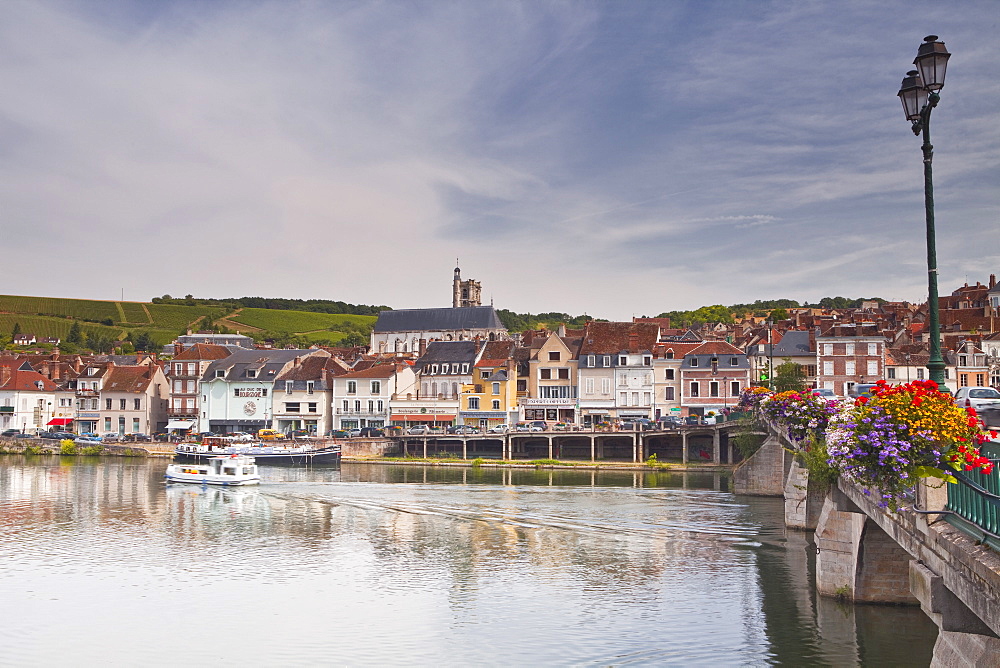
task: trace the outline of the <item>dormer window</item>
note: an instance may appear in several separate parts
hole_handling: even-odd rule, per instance
[[[699,365],[699,361],[697,357],[694,357],[690,358],[690,366],[693,367],[698,367]]]
[[[643,359],[643,365],[646,366],[650,366],[651,364],[651,357],[649,356],[644,356]]]
[[[588,355],[587,360],[587,366],[592,368],[596,366],[596,356],[594,355]]]
[[[737,357],[731,357],[730,360],[730,366],[734,366],[734,367],[739,365],[739,362]]]
[[[665,358],[668,359],[675,359],[674,352],[672,349],[667,351],[666,352]]]
[[[246,372],[246,377],[249,378],[256,378],[257,376],[257,370],[255,369],[248,369]]]
[[[628,360],[627,357],[621,356],[619,358],[619,364],[620,366],[624,366],[628,364]]]
[[[223,369],[217,369],[215,372],[215,377],[218,378],[224,378],[225,374],[225,370]]]
[[[466,363],[462,365],[462,373],[466,375],[469,371],[469,365],[470,364]]]
[[[449,372],[450,366],[448,363],[444,363],[443,365],[442,363],[442,374],[448,374]]]
[[[91,376],[95,375],[97,371],[97,369],[93,367],[89,368],[88,369],[88,375]]]
[[[285,381],[285,390],[287,394],[291,394],[293,391],[293,381]]]

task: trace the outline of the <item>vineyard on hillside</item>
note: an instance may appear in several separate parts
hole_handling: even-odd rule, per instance
[[[315,332],[317,337],[335,339],[334,334],[355,331],[369,331],[376,320],[375,316],[339,314],[328,314],[304,311],[291,311],[251,308],[246,308],[228,318],[232,322],[243,324],[262,330],[298,333]]]

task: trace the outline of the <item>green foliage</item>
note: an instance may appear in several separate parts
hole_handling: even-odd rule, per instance
[[[21,334],[20,322],[15,322],[11,331],[11,339],[15,338]]]
[[[60,441],[60,453],[63,455],[74,455],[78,454],[78,449],[77,445],[73,441],[69,439],[64,440]]]
[[[521,314],[504,309],[497,309],[497,315],[501,322],[508,331],[515,332],[538,329],[543,326],[549,329],[554,329],[563,324],[570,328],[581,328],[590,320],[600,320],[586,314],[580,315],[574,317],[562,312],[551,312],[536,314],[525,313]]]
[[[771,311],[768,316],[771,320],[776,322],[789,319],[789,314],[787,310],[783,308],[776,308]]]
[[[103,454],[104,450],[103,446],[95,444],[95,445],[86,446],[80,450],[80,454],[87,456],[99,455]]]
[[[168,293],[160,297],[153,297],[151,303],[159,305],[194,305],[198,307],[213,306],[229,311],[244,308],[302,311],[335,314],[347,314],[377,316],[380,311],[391,310],[387,305],[357,305],[338,301],[314,299],[310,300],[252,297],[213,299],[200,299],[188,294],[184,299],[174,299]]]
[[[133,337],[132,342],[134,349],[141,352],[151,352],[157,350],[158,347],[155,340],[151,337],[149,333],[144,331]]]
[[[729,308],[721,305],[702,306],[694,311],[673,311],[661,313],[658,317],[663,318],[670,318],[672,327],[696,327],[708,323],[720,323],[730,324],[734,323],[734,317]]]
[[[471,461],[471,466],[475,468],[479,468],[480,467],[485,463],[485,459],[481,458],[482,457],[477,457],[477,458]]]
[[[824,494],[838,478],[838,470],[828,463],[829,456],[827,452],[825,440],[812,435],[802,449],[795,454],[801,461],[809,473],[809,480],[810,488]]]
[[[757,422],[753,414],[746,414],[745,417],[741,417],[736,421],[738,426],[732,432],[729,440],[732,445],[736,447],[744,459],[749,458],[760,449],[766,437],[763,433],[765,429],[762,425]]]
[[[75,345],[81,345],[84,341],[84,337],[81,325],[78,322],[74,321],[71,326],[69,332],[66,337],[66,341]]]
[[[244,308],[242,311],[229,317],[231,321],[266,331],[296,333],[315,332],[320,330],[350,332],[365,332],[366,338],[376,320],[375,316],[359,315],[333,314],[302,311],[287,311],[253,308]]]
[[[805,390],[805,376],[803,368],[799,364],[792,362],[790,358],[785,357],[783,363],[774,368],[774,377],[771,381],[770,386],[774,391],[780,392],[792,390],[801,391]]]

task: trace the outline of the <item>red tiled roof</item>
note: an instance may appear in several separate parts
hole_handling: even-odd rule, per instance
[[[633,335],[635,335],[635,342],[639,351],[651,351],[656,345],[659,332],[659,326],[653,323],[609,322],[590,322],[586,327],[580,349],[580,354],[611,354],[630,349]]]
[[[224,346],[212,344],[196,343],[173,357],[174,360],[215,360],[227,358],[232,354],[230,350]]]
[[[115,366],[110,369],[104,380],[102,387],[104,391],[115,392],[141,393],[146,391],[150,384],[156,367],[140,366]]]

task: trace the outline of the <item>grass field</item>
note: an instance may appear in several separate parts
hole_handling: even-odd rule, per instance
[[[351,324],[355,329],[360,328],[364,331],[369,331],[378,317],[370,316],[343,314],[328,314],[311,312],[247,308],[227,318],[228,320],[264,330],[298,333],[313,332],[320,330],[328,330],[344,331]],[[333,331],[327,333],[333,335]]]
[[[120,313],[115,302],[38,297],[0,296],[0,312],[65,316],[81,319],[87,319],[99,322],[108,318],[116,322],[120,321]]]
[[[228,311],[222,308],[203,306],[188,306],[165,304],[154,304],[150,303],[145,305],[153,319],[155,328],[173,329],[180,333],[204,315],[210,321],[225,315]]]
[[[334,331],[321,331],[319,332],[312,332],[299,335],[304,339],[312,343],[323,341],[329,341],[331,344],[336,345],[340,343],[347,335],[346,333]]]

